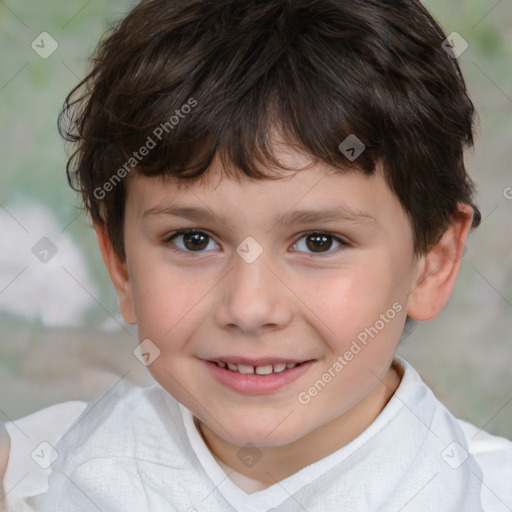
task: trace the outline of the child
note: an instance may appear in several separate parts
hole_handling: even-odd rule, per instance
[[[456,280],[468,232],[481,222],[463,160],[463,148],[472,145],[472,108],[453,50],[446,46],[446,36],[419,1],[271,0],[148,0],[138,4],[99,46],[91,73],[68,97],[61,119],[62,132],[77,148],[68,165],[68,179],[77,187],[93,220],[104,262],[118,294],[120,310],[127,323],[137,324],[141,359],[158,383],[146,388],[128,384],[122,380],[93,404],[70,402],[36,413],[23,430],[33,429],[31,457],[47,461],[31,487],[16,491],[14,472],[33,471],[33,461],[20,455],[23,442],[12,423],[7,425],[10,453],[5,482],[6,503],[39,511],[280,511],[413,511],[460,512],[511,510],[512,443],[455,418],[435,397],[412,366],[395,354],[406,322],[433,319],[447,302]]]

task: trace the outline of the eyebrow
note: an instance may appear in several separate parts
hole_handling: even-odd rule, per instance
[[[299,224],[308,224],[317,222],[340,221],[355,223],[377,223],[376,219],[370,215],[357,209],[351,208],[345,205],[339,205],[333,209],[308,210],[304,209],[291,210],[283,215],[274,218],[274,225]],[[175,216],[195,221],[211,220],[215,216],[210,210],[200,207],[189,207],[174,204],[176,205],[156,206],[151,208],[143,213],[143,217],[155,215],[168,215]]]

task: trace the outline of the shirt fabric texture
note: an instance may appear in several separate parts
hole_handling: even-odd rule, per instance
[[[512,441],[490,434],[456,418],[440,403],[412,366],[399,356],[394,359],[403,370],[403,377],[394,395],[370,426],[345,446],[265,489],[259,491],[250,479],[233,471],[210,452],[195,424],[193,414],[157,384],[141,387],[123,381],[96,402],[67,402],[53,406],[6,425],[12,442],[9,463],[4,480],[8,511],[67,512],[99,510],[103,512],[279,512],[341,512],[503,512],[512,510]],[[51,460],[57,456],[51,466],[43,469],[35,463],[38,456]]]

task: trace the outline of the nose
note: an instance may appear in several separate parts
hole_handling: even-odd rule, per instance
[[[248,335],[259,335],[267,331],[278,330],[287,326],[291,322],[293,303],[292,299],[293,294],[283,280],[272,267],[264,252],[254,261],[249,263],[236,254],[233,266],[224,279],[219,299],[215,308],[215,320],[220,328],[236,331]]]

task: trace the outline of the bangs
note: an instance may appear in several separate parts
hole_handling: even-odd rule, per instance
[[[148,147],[148,152],[137,164],[137,171],[146,176],[170,176],[182,179],[196,179],[208,171],[216,155],[220,158],[227,173],[234,177],[238,174],[255,179],[272,179],[274,175],[263,170],[287,169],[274,155],[273,148],[277,140],[282,140],[294,150],[334,167],[359,169],[369,174],[374,169],[379,141],[373,122],[378,115],[372,108],[363,87],[359,85],[363,80],[352,65],[349,73],[341,58],[335,71],[342,82],[336,87],[329,87],[314,71],[321,63],[322,47],[301,48],[301,40],[296,39],[294,44],[272,41],[267,36],[227,57],[222,47],[204,56],[204,65],[195,69],[177,89],[149,87],[134,82],[130,90],[117,95],[111,94],[106,109],[109,142],[107,153],[112,159],[107,164],[114,173],[120,161],[128,162],[140,148]],[[366,149],[357,159],[349,159],[338,147],[349,136],[356,137]],[[160,69],[152,70],[153,75],[169,74],[162,82],[172,84],[176,70],[166,58]],[[254,55],[266,56],[259,62],[254,62]],[[368,70],[364,70],[366,80],[371,81]],[[132,73],[141,74],[140,70],[133,69]],[[231,67],[237,72],[228,72]]]

